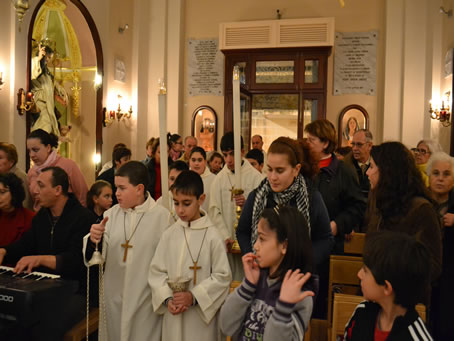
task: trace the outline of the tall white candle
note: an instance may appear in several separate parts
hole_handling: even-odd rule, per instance
[[[239,69],[238,65],[234,66],[232,84],[233,82],[233,123],[234,145],[234,150],[235,172],[235,189],[241,189],[241,130],[240,97],[240,90]]]
[[[169,203],[168,170],[167,143],[167,128],[166,105],[166,91],[165,86],[162,82],[160,85],[160,91],[158,96],[159,110],[159,121],[160,143],[160,151],[161,159],[160,157],[161,179],[162,202],[167,209],[169,209]]]

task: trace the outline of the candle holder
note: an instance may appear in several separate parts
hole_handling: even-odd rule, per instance
[[[183,292],[188,291],[189,287],[189,285],[192,280],[191,278],[177,278],[174,280],[170,280],[170,278],[167,282],[168,285],[174,293],[179,292]]]
[[[242,207],[237,205],[235,210],[236,216],[236,221],[234,225],[234,229],[235,235],[234,242],[232,245],[231,249],[231,253],[236,254],[240,254],[241,250],[236,236],[236,232],[238,227],[239,220],[242,212]],[[234,189],[233,188],[232,193],[234,196],[243,194],[244,193],[244,189]]]
[[[451,109],[449,104],[450,102],[450,95],[451,95],[450,91],[449,91],[445,93],[445,98],[441,100],[441,106],[439,105],[440,101],[435,102],[431,99],[429,109],[430,117],[435,120],[439,120],[441,124],[445,127],[449,127],[451,124]]]
[[[20,88],[18,91],[17,95],[18,101],[17,108],[19,115],[23,115],[27,112],[29,111],[34,112],[38,112],[35,104],[34,97],[32,92],[28,92],[26,95],[24,88]]]

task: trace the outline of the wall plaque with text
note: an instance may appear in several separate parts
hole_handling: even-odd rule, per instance
[[[335,39],[334,62],[334,86],[333,95],[354,94],[359,94],[376,95],[376,50],[378,38],[378,31],[371,31],[369,32],[352,32],[346,33],[336,32]]]
[[[223,96],[224,70],[224,57],[222,53],[218,48],[218,39],[188,39],[188,92],[189,96],[199,96],[203,95],[207,96]]]

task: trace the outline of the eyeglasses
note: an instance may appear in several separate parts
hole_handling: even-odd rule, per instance
[[[352,142],[351,145],[352,147],[356,147],[360,148],[364,146],[366,143],[356,142]]]
[[[412,148],[411,150],[415,153],[418,153],[423,155],[430,154],[432,153],[430,151],[426,151],[425,149]]]

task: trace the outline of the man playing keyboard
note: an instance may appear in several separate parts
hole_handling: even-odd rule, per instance
[[[24,335],[23,338],[38,340],[62,340],[65,332],[84,317],[86,300],[84,296],[85,270],[81,253],[83,236],[88,233],[95,218],[93,214],[81,205],[77,199],[72,193],[68,193],[69,183],[68,176],[64,170],[58,167],[49,167],[43,169],[37,180],[38,184],[37,194],[41,208],[33,219],[31,229],[24,234],[20,240],[0,249],[0,263],[15,264],[14,273],[37,271],[58,274],[64,279],[77,280],[82,290],[68,297],[55,297],[54,302],[47,302],[46,306],[37,314],[37,322],[30,331],[31,335]]]

